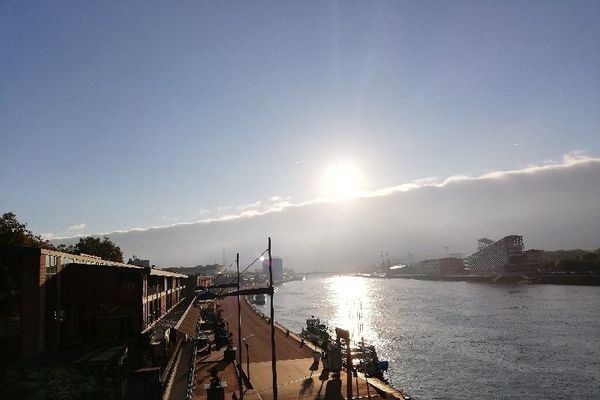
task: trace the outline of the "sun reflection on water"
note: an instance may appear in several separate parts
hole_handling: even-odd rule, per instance
[[[350,333],[352,342],[356,344],[363,337],[370,342],[376,341],[376,333],[372,325],[372,320],[370,313],[373,308],[373,301],[370,295],[370,280],[359,277],[345,276],[337,276],[325,279],[325,290],[327,294],[327,300],[331,306],[335,307],[336,311],[332,321],[333,326],[329,326],[332,330],[336,327],[347,329]]]

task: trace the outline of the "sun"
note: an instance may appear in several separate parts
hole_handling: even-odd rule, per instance
[[[346,161],[339,161],[329,165],[324,172],[323,183],[324,188],[328,196],[338,200],[346,199],[354,197],[359,194],[361,182],[361,173],[359,168],[353,163]]]

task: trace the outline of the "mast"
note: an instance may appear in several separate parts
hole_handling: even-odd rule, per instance
[[[268,241],[269,272],[269,286],[271,299],[270,310],[271,336],[272,360],[273,393],[274,400],[278,400],[277,376],[276,361],[275,335],[274,316],[274,293],[273,284],[272,261],[271,243],[271,239],[269,236]]]

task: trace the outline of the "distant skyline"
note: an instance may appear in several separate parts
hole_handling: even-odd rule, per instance
[[[275,209],[295,210],[290,205],[319,203],[324,198],[363,195],[396,186],[440,182],[452,176],[478,177],[497,171],[522,170],[532,165],[564,164],[563,157],[597,159],[600,155],[600,5],[597,1],[553,2],[380,2],[193,2],[167,3],[67,2],[55,3],[3,1],[0,8],[0,209],[15,212],[33,231],[50,238],[141,229],[256,214]],[[533,191],[523,201],[538,202]],[[594,201],[583,196],[570,204]],[[214,243],[218,257],[222,245]],[[346,165],[332,175],[336,165]]]

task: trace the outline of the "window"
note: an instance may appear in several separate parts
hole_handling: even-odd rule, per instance
[[[55,275],[57,272],[57,257],[55,256],[50,256],[46,255],[45,259],[46,263],[45,262],[46,276],[50,276]]]

